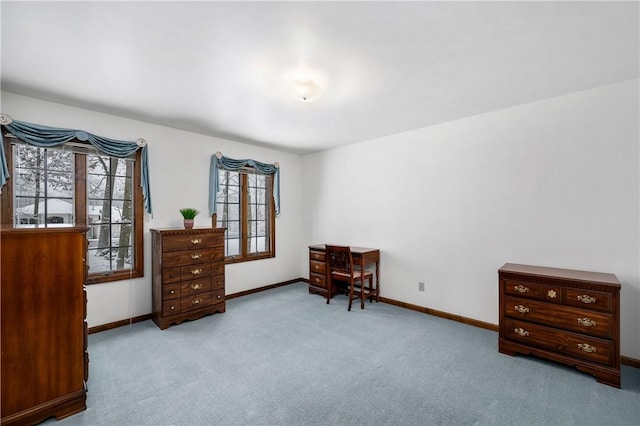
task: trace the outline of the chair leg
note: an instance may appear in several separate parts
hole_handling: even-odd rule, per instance
[[[355,283],[351,282],[349,284],[349,298],[348,311],[351,311],[352,303],[354,296],[354,284]]]

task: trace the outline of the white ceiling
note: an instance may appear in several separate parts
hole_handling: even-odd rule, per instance
[[[639,2],[140,2],[2,2],[2,89],[12,92],[196,132],[271,147],[295,153],[311,152],[418,128],[473,115],[639,77]],[[302,103],[292,98],[288,79],[303,67],[323,84],[323,95],[314,102]]]

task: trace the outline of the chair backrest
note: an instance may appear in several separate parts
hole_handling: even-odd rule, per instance
[[[351,275],[352,271],[352,265],[353,261],[350,247],[346,246],[326,245],[325,248],[326,249],[327,261],[331,272],[342,272]]]

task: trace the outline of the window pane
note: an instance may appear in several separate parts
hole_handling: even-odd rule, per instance
[[[134,160],[128,159],[111,158],[107,156],[93,155],[88,155],[87,168],[87,190],[88,194],[87,219],[90,228],[88,235],[90,246],[90,272],[103,271],[113,271],[132,268],[134,262],[133,255],[133,179]]]
[[[65,197],[72,198],[73,196],[74,175],[73,171],[67,171],[63,172],[49,172],[46,180],[47,192],[48,196]]]
[[[13,146],[14,160],[14,198],[13,202],[14,212],[14,224],[21,227],[38,225],[53,226],[70,226],[74,224],[74,164],[72,155],[59,149],[51,148],[40,148],[22,144],[17,144]]]
[[[240,240],[238,239],[227,239],[227,241],[225,249],[225,256],[236,256],[240,254]]]
[[[57,149],[53,149],[49,148],[47,151],[47,169],[51,171],[73,172],[73,153],[71,152]]]

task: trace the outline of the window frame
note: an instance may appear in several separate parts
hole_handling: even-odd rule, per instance
[[[141,150],[135,152],[133,175],[133,213],[132,236],[133,242],[131,250],[134,257],[133,268],[115,271],[104,271],[92,273],[89,269],[86,273],[86,285],[125,280],[131,278],[144,277],[144,214],[143,197],[141,183],[142,165]],[[75,221],[74,226],[83,227],[88,227],[87,218],[87,154],[75,152],[74,157],[74,209]],[[14,208],[13,204],[14,188],[13,181],[10,176],[0,194],[1,208],[0,206],[1,225],[14,227]],[[13,145],[8,137],[3,132],[2,137],[8,169],[13,173],[14,167],[14,154]],[[68,143],[88,145],[77,139],[73,139]]]
[[[276,257],[275,202],[273,193],[274,175],[261,173],[252,167],[247,166],[237,170],[228,170],[229,171],[239,173],[241,182],[240,185],[240,218],[241,250],[240,254],[228,256],[225,253],[225,264],[230,264],[272,258]],[[253,174],[266,176],[266,193],[269,198],[268,202],[269,216],[267,220],[269,228],[267,235],[269,236],[268,251],[256,254],[252,253],[248,253],[248,246],[249,242],[247,213],[249,208],[249,197],[246,196],[248,189],[248,175]],[[212,227],[217,229],[217,212],[211,216],[212,220]],[[223,167],[220,167],[217,172],[228,171]],[[225,230],[225,245],[226,247],[227,233]]]

